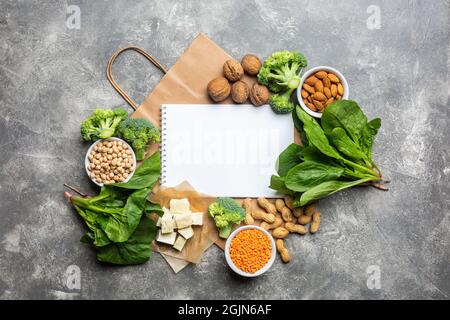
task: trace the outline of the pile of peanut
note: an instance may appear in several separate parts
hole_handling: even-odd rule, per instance
[[[125,181],[128,177],[135,169],[135,163],[133,163],[132,152],[126,144],[120,141],[112,140],[104,140],[96,144],[88,156],[89,164],[88,163],[89,176],[99,184],[111,184]]]
[[[333,73],[324,71],[323,70],[317,72],[306,79],[303,84],[301,94],[303,101],[308,108],[313,111],[322,113],[327,106],[336,100],[341,100],[344,93],[344,89],[338,76]]]
[[[255,220],[262,221],[260,226],[271,233],[276,240],[276,247],[281,259],[284,263],[288,263],[291,259],[290,254],[284,243],[284,239],[291,233],[296,233],[304,236],[308,231],[313,234],[319,230],[321,213],[315,209],[315,205],[309,205],[305,207],[294,208],[292,204],[292,198],[286,197],[283,199],[276,199],[274,204],[264,198],[258,198],[257,203],[260,208],[256,209],[252,209],[252,203],[250,197],[244,200],[242,205],[246,212],[246,217],[243,224],[250,225],[255,224]],[[307,226],[309,223],[309,230]]]

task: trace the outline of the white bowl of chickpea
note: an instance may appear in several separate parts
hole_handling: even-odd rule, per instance
[[[120,138],[112,137],[111,138],[99,140],[92,144],[86,153],[85,162],[85,168],[88,175],[93,182],[98,186],[129,181],[133,175],[136,167],[136,159],[135,154],[130,145]]]

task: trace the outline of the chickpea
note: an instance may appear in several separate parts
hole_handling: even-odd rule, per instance
[[[129,174],[126,172],[125,171],[122,175],[124,179],[128,178]]]
[[[94,159],[94,155],[93,157],[92,152],[88,157],[88,158],[90,161]]]
[[[116,154],[112,154],[112,158],[117,158],[118,155]]]
[[[117,165],[117,159],[113,159],[111,162],[112,165],[115,166]]]
[[[108,154],[107,156],[107,160],[112,160],[112,155]]]
[[[95,180],[99,183],[103,183],[103,180],[100,178],[96,178]]]
[[[125,152],[127,155],[131,155],[131,151],[130,150],[126,150]]]
[[[119,152],[123,150],[123,149],[122,145],[118,145],[117,149],[118,149]]]

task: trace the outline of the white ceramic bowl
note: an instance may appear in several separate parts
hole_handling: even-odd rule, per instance
[[[308,77],[321,70],[333,73],[339,78],[342,84],[344,91],[342,99],[348,99],[349,95],[349,87],[347,82],[344,76],[337,70],[331,67],[327,66],[319,66],[309,70],[303,74],[301,78],[299,87],[297,89],[297,98],[300,105],[305,112],[312,116],[317,118],[321,118],[322,113],[313,111],[307,107],[303,101],[301,94],[302,87],[305,81]]]
[[[127,145],[129,149],[131,152],[133,163],[136,167],[136,157],[134,152],[131,146],[125,141],[119,138],[115,137],[110,137],[112,138],[98,140],[91,145],[86,154],[85,159],[85,169],[88,176],[89,176],[89,169],[88,171],[89,161],[88,156],[91,152],[95,146],[101,142],[108,141],[120,141],[126,145]],[[129,174],[129,176],[122,182],[128,182],[134,174],[135,170]],[[93,183],[94,183],[100,187],[104,185],[103,183],[99,183],[94,180],[90,177],[89,177]]]
[[[248,226],[243,226],[238,228],[231,233],[226,242],[225,249],[225,256],[227,263],[232,270],[236,273],[244,277],[256,277],[264,273],[269,270],[273,263],[276,257],[276,249],[275,242],[272,236],[264,229],[258,226],[250,225],[246,225]],[[254,273],[248,273],[243,271],[236,266],[231,259],[229,251],[230,249],[231,240],[241,231],[248,229],[256,229],[261,231],[267,235],[270,240],[272,248],[272,254],[269,260],[264,267],[260,269]]]

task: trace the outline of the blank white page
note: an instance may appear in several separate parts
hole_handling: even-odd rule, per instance
[[[291,115],[278,115],[273,112],[268,105],[257,107],[250,105],[223,105],[219,104],[207,105],[163,105],[161,111],[161,130],[162,140],[161,147],[162,167],[161,182],[163,187],[173,187],[184,181],[188,182],[199,192],[214,196],[245,197],[277,197],[281,195],[269,188],[271,175],[276,173],[275,169],[277,157],[294,139],[294,129]]]

